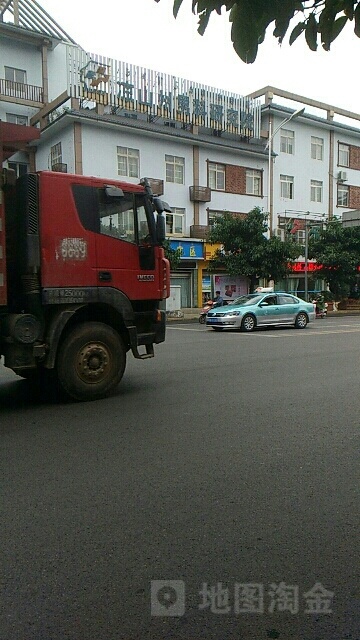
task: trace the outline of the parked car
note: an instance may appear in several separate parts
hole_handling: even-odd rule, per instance
[[[225,307],[221,307],[208,311],[206,318],[206,326],[210,327],[217,331],[225,329],[238,329],[247,332],[253,331],[256,327],[278,325],[289,325],[299,329],[304,329],[310,321],[315,320],[315,309],[313,303],[308,303],[297,297],[284,292],[274,292],[270,293],[257,293],[241,296]]]

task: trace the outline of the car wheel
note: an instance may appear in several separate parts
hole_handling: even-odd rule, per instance
[[[308,323],[308,319],[306,314],[301,312],[301,313],[298,314],[295,321],[295,328],[300,329],[305,329]]]
[[[207,317],[203,314],[199,316],[199,323],[201,324],[205,324],[206,318]]]
[[[241,323],[241,330],[246,332],[250,332],[254,330],[256,326],[256,320],[254,316],[249,314],[244,316]]]

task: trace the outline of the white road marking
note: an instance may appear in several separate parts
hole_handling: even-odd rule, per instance
[[[285,329],[277,334],[272,333],[270,334],[266,332],[272,329],[270,328],[266,331],[259,331],[251,332],[252,335],[261,335],[264,337],[271,338],[294,337],[294,335],[299,337],[302,335],[315,335],[317,336],[333,334],[358,333],[360,332],[360,325],[351,325],[339,325],[343,327],[352,327],[348,329],[328,329],[324,327],[317,330],[305,329],[307,330],[287,331]],[[183,326],[173,326],[171,327],[167,326],[167,330],[189,331],[196,332],[202,331],[205,333],[211,332],[211,329],[203,329],[202,327],[190,328]],[[217,333],[232,335],[238,334],[242,336],[244,332],[240,332],[235,330],[231,331],[225,330]]]

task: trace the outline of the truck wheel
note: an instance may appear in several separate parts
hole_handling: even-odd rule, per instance
[[[117,332],[108,325],[98,322],[90,322],[76,326],[64,340],[59,350],[57,361],[57,376],[60,387],[67,395],[76,400],[83,401],[95,400],[106,396],[118,385],[124,373],[126,362],[126,352],[124,344]]]

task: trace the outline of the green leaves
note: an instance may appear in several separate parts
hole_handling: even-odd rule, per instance
[[[287,274],[289,262],[297,257],[300,252],[299,246],[291,241],[283,242],[278,238],[273,237],[268,240],[264,235],[267,230],[267,215],[258,208],[255,208],[243,217],[226,214],[217,222],[210,235],[209,240],[214,243],[219,243],[223,245],[224,250],[218,254],[212,262],[212,269],[216,270],[219,266],[223,267],[229,275],[234,276],[242,275],[248,277],[252,281],[260,277],[278,280]]]
[[[319,272],[320,276],[325,278],[331,290],[337,297],[341,298],[346,292],[357,276],[357,270],[360,260],[360,227],[345,228],[339,221],[333,220],[328,225],[326,229],[320,231],[318,237],[309,239],[309,257],[315,258],[322,268]]]
[[[319,36],[323,48],[328,51],[333,41],[340,35],[348,21],[354,21],[354,34],[360,38],[360,0],[192,0],[192,11],[199,16],[198,31],[200,35],[204,35],[213,11],[220,16],[224,10],[229,13],[229,20],[231,24],[231,37],[236,54],[246,63],[252,63],[256,60],[259,44],[264,41],[267,29],[274,23],[273,35],[281,45],[290,28],[289,44],[292,45],[303,33],[309,48],[313,51],[317,51]],[[173,0],[173,15],[177,16],[183,0]],[[300,21],[293,25],[297,15],[301,16]]]
[[[171,243],[169,239],[166,239],[163,244],[165,256],[169,261],[170,263],[170,268],[172,271],[176,270],[179,266],[181,261],[181,251],[178,249],[174,249],[171,247]]]
[[[173,10],[173,14],[175,18],[177,17],[179,10],[181,6],[183,0],[174,0]]]
[[[232,7],[229,19],[232,23],[231,36],[234,48],[239,57],[246,63],[252,63],[256,59],[258,47],[258,29],[252,12],[246,13],[246,3],[241,3],[239,2]]]
[[[360,37],[360,3],[359,3],[354,12],[355,27],[354,28],[355,35],[358,37]]]
[[[309,47],[312,51],[317,51],[317,28],[318,28],[316,19],[314,14],[312,13],[309,17],[306,24],[305,31],[305,38],[307,43]]]

